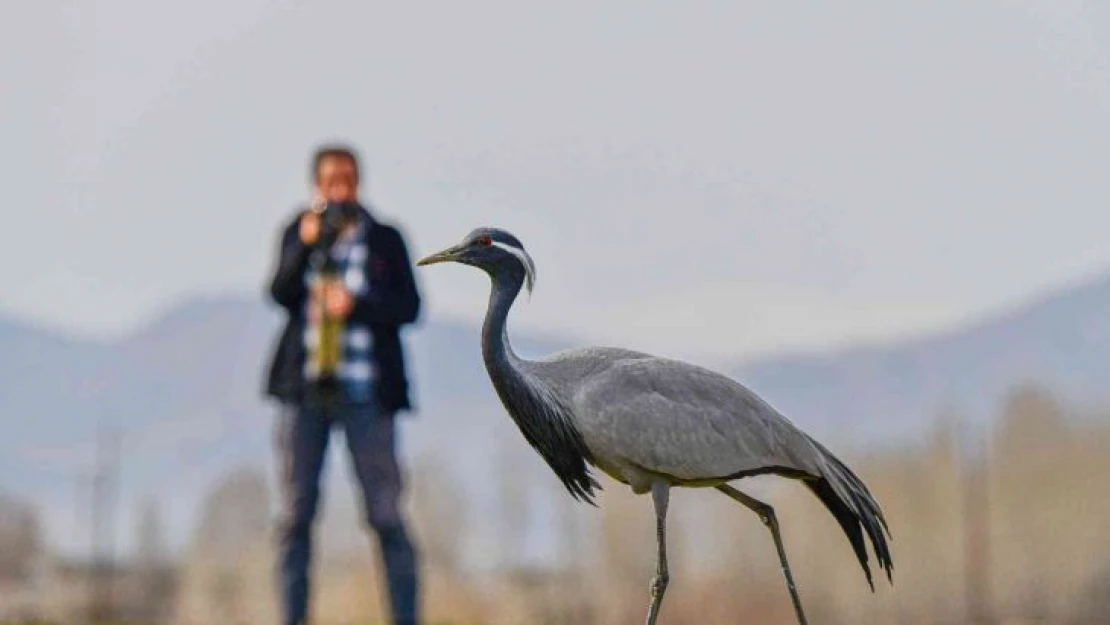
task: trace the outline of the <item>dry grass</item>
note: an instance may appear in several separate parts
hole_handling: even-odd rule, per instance
[[[1043,394],[1027,391],[1014,394],[990,439],[985,465],[962,461],[956,433],[944,425],[914,447],[864,458],[849,458],[886,510],[894,536],[895,586],[876,579],[877,593],[871,594],[838,526],[805,489],[791,484],[781,487],[756,482],[741,485],[776,506],[797,580],[812,621],[825,625],[956,624],[969,623],[979,609],[988,623],[1058,625],[1110,623],[1110,461],[1110,427],[1105,419],[1079,422]],[[427,519],[418,529],[438,554],[427,563],[426,602],[430,624],[482,624],[601,625],[633,623],[642,619],[654,557],[651,502],[609,487],[599,510],[581,512],[589,522],[565,524],[572,565],[559,570],[515,570],[479,579],[468,573],[449,547],[468,526],[441,522],[446,518],[468,518],[467,511],[422,506]],[[770,625],[794,623],[769,536],[751,513],[708,491],[682,491],[674,497],[672,525],[672,581],[662,616],[668,625],[750,622]],[[332,625],[379,622],[381,611],[373,560],[360,553],[358,559],[321,564],[316,622]],[[251,622],[273,621],[268,542],[262,540],[258,551],[239,565],[244,577],[238,613]],[[182,605],[201,606],[206,591],[185,586]],[[974,571],[980,575],[982,592],[971,592],[975,587]],[[181,623],[216,622],[199,616]],[[981,517],[968,503],[982,502]]]

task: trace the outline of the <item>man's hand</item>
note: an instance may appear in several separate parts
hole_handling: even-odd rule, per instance
[[[326,201],[321,196],[317,196],[313,199],[312,208],[302,214],[299,225],[299,235],[302,242],[306,245],[312,245],[318,240],[321,229],[321,214]]]
[[[323,292],[325,308],[328,315],[335,318],[345,318],[349,316],[354,306],[354,297],[341,282],[333,282],[325,285]]]
[[[314,323],[319,321],[321,311],[331,318],[347,318],[354,308],[354,297],[341,281],[336,280],[323,283],[316,283],[311,286],[310,293],[312,303],[309,307],[309,320]]]
[[[319,236],[321,228],[320,216],[315,211],[307,211],[302,215],[299,225],[299,235],[302,243],[309,246],[315,244]]]

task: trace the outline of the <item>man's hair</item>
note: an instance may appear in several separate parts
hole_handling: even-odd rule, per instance
[[[361,177],[360,171],[359,158],[356,150],[349,145],[335,143],[337,144],[326,144],[319,147],[314,152],[311,165],[311,177],[314,182],[318,181],[320,166],[326,159],[337,158],[348,160],[353,165],[356,176],[356,180]]]

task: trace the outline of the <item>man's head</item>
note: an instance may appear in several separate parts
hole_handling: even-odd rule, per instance
[[[315,151],[312,163],[313,182],[319,195],[327,201],[344,203],[357,201],[358,196],[358,188],[360,176],[357,152],[350,146],[335,144],[322,146]]]

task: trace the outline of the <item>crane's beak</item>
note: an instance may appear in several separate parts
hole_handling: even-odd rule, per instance
[[[450,262],[457,261],[459,255],[462,250],[462,246],[454,246],[421,259],[415,263],[419,266],[423,266],[446,262]]]

